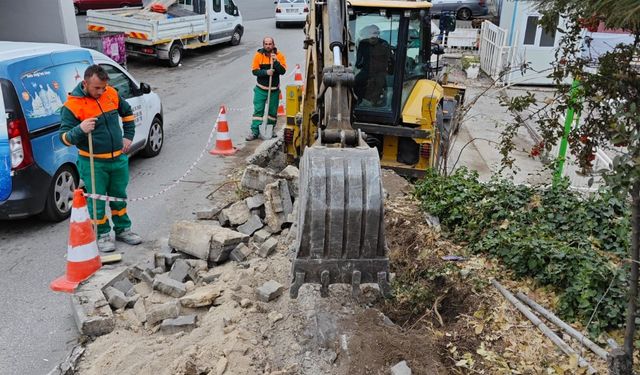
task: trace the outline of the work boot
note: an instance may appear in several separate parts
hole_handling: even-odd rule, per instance
[[[113,252],[116,248],[114,242],[112,241],[109,233],[105,233],[98,236],[97,245],[100,252]]]
[[[116,234],[116,240],[119,241],[124,242],[129,245],[137,245],[141,243],[142,243],[142,238],[137,234],[133,232],[129,229],[128,229],[126,230],[125,230],[120,233]]]
[[[252,133],[248,135],[247,135],[245,139],[247,141],[252,141],[258,139],[259,136]]]

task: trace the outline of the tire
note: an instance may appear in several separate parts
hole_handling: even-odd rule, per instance
[[[159,117],[155,117],[150,127],[149,132],[146,143],[144,148],[141,152],[141,155],[148,158],[157,156],[160,152],[163,146],[164,137],[163,126],[162,122]]]
[[[232,35],[231,40],[230,42],[231,46],[236,46],[240,44],[242,36],[242,32],[240,28],[238,27],[237,26]]]
[[[74,191],[78,186],[78,177],[77,173],[73,167],[67,164],[62,166],[54,175],[47,193],[47,197],[43,211],[40,215],[41,218],[48,221],[58,222],[64,220],[70,216]]]
[[[181,46],[177,43],[173,43],[171,47],[170,48],[168,55],[169,55],[168,64],[171,67],[175,67],[179,65],[182,59],[183,51]]]
[[[462,8],[458,10],[457,14],[457,18],[461,20],[467,20],[471,19],[472,15],[472,13],[470,9],[468,8]]]

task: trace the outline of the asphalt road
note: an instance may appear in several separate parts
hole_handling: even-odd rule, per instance
[[[146,82],[162,97],[165,117],[165,145],[160,155],[153,159],[131,158],[129,197],[138,197],[152,194],[171,184],[183,174],[200,154],[211,131],[220,105],[229,106],[228,120],[234,145],[243,148],[251,114],[251,89],[255,81],[250,72],[251,60],[264,35],[273,35],[292,66],[305,60],[302,48],[303,33],[299,28],[277,29],[272,18],[273,4],[270,0],[236,0],[245,18],[245,34],[239,46],[207,47],[186,54],[180,67],[169,69],[151,59],[130,58],[128,68],[138,80]],[[4,322],[0,327],[0,374],[45,374],[63,359],[76,342],[78,334],[70,312],[68,295],[54,293],[49,290],[49,283],[64,272],[68,232],[68,222],[53,224],[32,219],[0,223],[0,301],[0,314]],[[176,220],[192,218],[195,208],[207,204],[206,196],[215,186],[224,181],[229,168],[239,165],[243,159],[213,157],[206,152],[202,160],[184,182],[157,199],[136,202],[128,207],[136,230],[147,240],[142,246],[128,248],[119,244],[119,250],[124,252],[124,263],[129,264],[149,258],[160,239],[167,237],[171,223]],[[294,81],[291,75],[283,80],[285,84]]]

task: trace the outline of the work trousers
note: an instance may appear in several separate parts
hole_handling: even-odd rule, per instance
[[[251,130],[255,136],[259,136],[259,126],[263,123],[265,106],[268,95],[268,91],[256,86],[254,89],[254,100],[253,98],[254,111],[252,119]],[[279,103],[279,99],[280,89],[272,89],[268,112],[267,124],[275,127],[276,124],[277,114]]]
[[[106,195],[116,198],[127,198],[126,190],[129,177],[128,156],[123,154],[113,159],[104,160],[102,159],[94,159],[95,181],[96,194]],[[131,227],[131,221],[127,213],[127,202],[109,202],[114,232],[118,234]],[[111,228],[106,212],[105,201],[99,200],[95,200],[97,218],[93,216],[93,199],[88,199],[88,208],[91,216],[98,226],[98,235],[109,233]],[[79,157],[77,163],[80,176],[84,182],[86,191],[93,194],[91,179],[90,162],[88,158],[83,157]]]

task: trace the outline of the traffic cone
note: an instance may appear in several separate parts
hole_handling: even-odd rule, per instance
[[[66,274],[56,279],[50,284],[50,288],[54,291],[71,293],[75,290],[79,283],[87,279],[101,268],[101,261],[98,250],[93,224],[87,208],[87,203],[82,190],[76,189],[74,194],[70,222],[70,230],[67,253],[67,265]]]
[[[299,64],[296,64],[294,78],[294,84],[297,85],[302,86],[304,85],[304,81],[302,76],[301,69]]]
[[[233,147],[231,139],[229,133],[229,129],[228,124],[226,118],[226,109],[223,105],[221,107],[216,124],[217,126],[216,143],[214,149],[210,150],[210,154],[215,155],[230,155],[234,154],[237,150]]]
[[[282,93],[280,90],[279,97],[279,105],[278,109],[277,116],[284,116],[286,115],[284,106],[283,101]]]

